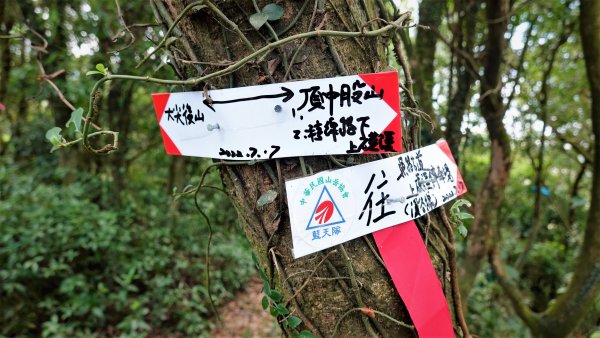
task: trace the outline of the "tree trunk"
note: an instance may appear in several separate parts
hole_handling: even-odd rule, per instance
[[[384,337],[415,337],[416,331],[398,325],[382,316],[371,318],[351,309],[366,307],[377,310],[406,323],[411,323],[410,318],[386,270],[370,247],[374,242],[370,235],[321,252],[298,259],[293,259],[291,232],[283,181],[303,176],[300,161],[312,172],[334,169],[336,165],[327,157],[306,157],[276,160],[250,165],[220,165],[224,185],[244,226],[244,230],[261,265],[271,280],[271,285],[283,294],[291,311],[303,320],[300,328],[309,330],[318,337],[333,335],[336,322],[340,324],[336,332],[338,337],[363,337],[377,335]],[[317,38],[307,40],[302,47],[308,57],[300,63],[294,64],[290,72],[296,80],[331,77],[344,73],[353,74],[384,71],[387,67],[385,50],[387,38],[332,39]],[[231,27],[206,8],[192,12],[179,26],[183,34],[180,43],[189,43],[199,61],[237,60],[251,52]],[[327,2],[318,0],[313,14],[313,7],[308,5],[294,26],[283,37],[315,29],[356,30],[369,22],[365,29],[379,26],[379,22],[370,20],[380,16],[383,9],[370,2],[335,0]],[[442,234],[439,210],[430,214],[432,232],[421,225],[422,235],[427,234],[433,262],[453,313],[454,306],[449,267],[454,265],[454,257],[449,255],[440,238]],[[258,35],[249,24],[248,16],[256,11],[251,2],[215,1],[215,5],[244,33],[256,49],[264,45],[270,33],[264,26]],[[261,67],[248,65],[228,78],[219,78],[209,84],[214,88],[237,87],[254,85],[270,78]],[[279,22],[272,22],[275,31],[279,31],[292,22],[304,1],[280,2],[286,12]],[[154,1],[158,10],[162,6],[168,9],[167,22],[176,17],[189,1]],[[291,56],[293,48],[299,48],[303,40],[297,40],[263,58],[267,61],[282,58],[281,50]],[[266,190],[278,191],[277,200],[259,210],[255,203]],[[280,82],[287,71],[283,61],[271,76]],[[197,75],[196,70],[181,63],[188,76]],[[376,156],[356,156],[355,162],[374,160]],[[310,278],[308,272],[316,270],[315,277]],[[261,0],[257,6],[261,8],[267,3]],[[457,323],[456,330],[461,332]]]
[[[467,297],[477,274],[494,243],[492,223],[497,219],[496,215],[503,202],[505,189],[508,182],[511,165],[510,152],[511,152],[510,139],[503,123],[505,110],[502,102],[501,89],[501,68],[505,43],[504,33],[506,32],[509,7],[509,0],[488,0],[486,4],[486,16],[488,20],[488,29],[483,77],[481,83],[480,109],[482,117],[485,119],[491,145],[491,152],[490,167],[485,180],[478,191],[474,214],[474,219],[470,229],[468,247],[462,265],[460,278],[461,284],[461,293]]]
[[[449,93],[451,97],[448,104],[446,128],[445,133],[445,137],[457,163],[460,163],[460,157],[459,146],[462,140],[462,134],[461,129],[463,118],[471,96],[471,90],[475,79],[468,69],[468,65],[464,58],[458,57],[455,63],[455,71],[457,75],[457,90],[453,93]],[[477,13],[480,7],[479,1],[475,0],[467,0],[457,2],[457,6],[461,5],[456,11],[460,15],[457,29],[458,39],[458,47],[472,55],[476,33],[475,31],[477,20]]]
[[[12,55],[10,48],[11,39],[0,39],[0,105],[4,105],[4,109],[0,109],[0,115],[10,116],[8,112],[9,105],[7,102],[7,97]],[[7,2],[3,2],[0,6],[0,35],[8,35],[12,28],[14,19],[10,12],[8,14],[9,6]],[[8,142],[4,142],[0,137],[0,156],[2,156],[8,147]],[[6,121],[11,120],[8,117]]]
[[[443,16],[443,10],[447,1],[437,0],[423,0],[419,6],[419,24],[430,27],[431,30],[417,30],[415,50],[415,57],[410,62],[413,69],[413,73],[415,96],[421,109],[431,117],[432,121],[437,121],[436,115],[433,108],[434,66],[435,54],[436,50],[437,36],[432,30],[438,30]],[[438,122],[434,122],[438,128],[432,132],[432,128],[425,128],[422,132],[422,139],[425,144],[430,144],[435,142],[441,135]]]
[[[125,158],[128,152],[129,137],[129,133],[131,129],[131,106],[134,86],[133,83],[117,82],[111,83],[107,99],[107,111],[115,113],[109,115],[109,125],[112,130],[119,130],[120,140],[119,151],[114,154],[110,157],[110,170],[112,178],[111,195],[111,204],[117,207],[121,207],[121,194],[126,188],[127,162]]]

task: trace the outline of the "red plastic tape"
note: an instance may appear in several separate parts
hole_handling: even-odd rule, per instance
[[[449,309],[444,293],[425,246],[415,222],[411,220],[373,233],[377,246],[395,286],[408,311],[420,337],[455,337]]]

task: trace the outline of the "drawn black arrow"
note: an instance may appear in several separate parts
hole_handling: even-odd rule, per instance
[[[214,111],[213,105],[218,104],[224,104],[237,102],[257,100],[264,99],[284,97],[283,98],[282,102],[286,102],[290,100],[294,95],[293,91],[285,87],[280,87],[283,91],[282,93],[276,94],[261,95],[252,97],[240,98],[229,100],[213,100],[209,98],[203,100],[203,103],[209,108]]]

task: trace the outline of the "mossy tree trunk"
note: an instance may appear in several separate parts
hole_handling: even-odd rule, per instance
[[[250,165],[220,166],[221,175],[228,194],[235,207],[260,264],[272,281],[272,286],[283,293],[286,301],[306,282],[305,287],[289,303],[289,309],[303,320],[300,329],[307,329],[317,336],[330,337],[333,333],[334,325],[340,321],[337,337],[363,337],[376,335],[384,337],[416,337],[416,331],[401,326],[381,316],[370,318],[355,310],[340,320],[352,308],[366,307],[381,311],[396,319],[410,324],[411,320],[386,270],[369,247],[375,243],[370,235],[321,252],[298,259],[293,259],[290,225],[285,196],[285,180],[303,176],[299,158],[287,158]],[[264,61],[270,64],[279,63],[272,76],[274,82],[282,81],[286,72],[285,64],[302,44],[300,62],[291,66],[289,73],[291,79],[314,79],[342,75],[385,71],[388,67],[386,51],[389,36],[374,38],[338,39],[315,38],[305,41],[297,40],[269,54]],[[179,51],[172,49],[177,57],[208,62],[238,59],[250,53],[250,49],[229,26],[207,9],[193,10],[179,25],[182,34],[178,41]],[[314,28],[357,31],[379,27],[380,21],[370,21],[381,16],[383,1],[373,2],[350,0],[308,1],[294,26],[279,38],[316,29]],[[438,210],[418,224],[423,236],[427,233],[430,253],[453,314],[454,304],[450,267],[455,265],[452,237],[452,229],[448,223],[442,223],[442,210]],[[247,18],[256,11],[251,1],[213,1],[215,5],[245,34],[256,50],[265,44],[271,33],[265,26],[258,32],[251,27]],[[265,74],[259,63],[247,65],[231,76],[219,78],[209,84],[214,88],[240,87],[269,82],[269,74]],[[304,1],[278,1],[286,10],[280,21],[272,23],[275,31],[280,31],[291,23],[304,5]],[[174,19],[190,1],[154,1],[155,8],[165,22]],[[337,168],[328,156],[303,158],[308,171],[313,173]],[[179,64],[188,76],[197,76],[199,72],[211,72],[219,68],[204,65],[200,66],[184,62]],[[257,200],[267,190],[278,191],[277,200],[261,209],[257,208]],[[403,141],[405,150],[417,147],[409,138]],[[359,162],[374,160],[374,156],[358,156],[353,159]],[[404,125],[408,128],[418,124],[405,121]],[[268,2],[258,1],[258,7],[262,8]],[[454,324],[459,336],[462,332],[458,324]],[[351,270],[356,277],[354,281],[350,279]],[[315,276],[308,278],[316,268]],[[169,17],[163,17],[166,9]]]

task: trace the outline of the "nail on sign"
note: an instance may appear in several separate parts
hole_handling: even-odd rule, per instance
[[[401,152],[400,102],[397,71],[330,78],[208,91],[209,97],[204,97],[204,92],[192,92],[153,94],[153,100],[167,154],[206,157],[232,160],[247,160],[316,155]]]
[[[286,186],[289,212],[291,221],[294,257],[298,258],[382,229],[417,218],[466,192],[466,188],[446,142],[442,140],[433,145],[396,156],[343,169],[322,172],[311,176],[287,181]]]

